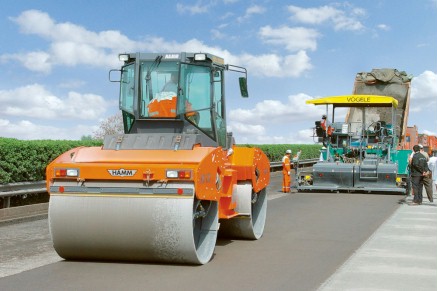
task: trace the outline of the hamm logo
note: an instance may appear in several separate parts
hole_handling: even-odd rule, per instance
[[[137,171],[138,170],[134,170],[116,169],[112,170],[108,169],[108,171],[111,176],[124,177],[130,177],[134,176]]]

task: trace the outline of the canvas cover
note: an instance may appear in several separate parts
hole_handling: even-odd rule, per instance
[[[401,142],[405,136],[407,126],[409,107],[410,85],[412,77],[405,72],[394,69],[383,68],[385,69],[374,69],[370,72],[361,72],[356,74],[354,85],[353,94],[364,94],[390,96],[398,100],[398,106],[396,110],[396,124],[394,125],[398,142]],[[390,123],[391,121],[391,111],[389,111],[385,108],[375,108],[370,111],[366,112],[366,119],[368,122],[381,120]],[[362,116],[358,112],[354,113],[355,108],[352,108],[347,117],[347,122],[355,122]]]

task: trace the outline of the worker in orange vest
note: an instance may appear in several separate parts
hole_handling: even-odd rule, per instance
[[[286,150],[284,157],[282,158],[283,174],[283,181],[282,190],[284,193],[288,193],[290,192],[290,188],[291,178],[290,179],[291,174],[290,159],[291,154],[291,150]]]
[[[327,116],[323,114],[320,125],[325,132],[327,136],[331,136],[333,129],[330,122],[327,120]]]

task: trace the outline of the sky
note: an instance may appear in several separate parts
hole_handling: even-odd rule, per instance
[[[268,144],[290,144],[313,143],[312,128],[325,109],[306,104],[304,100],[326,96],[351,94],[356,74],[378,68],[393,68],[413,75],[408,126],[416,125],[421,133],[437,135],[437,0],[310,1],[302,0],[291,1],[255,0],[118,1],[48,0],[33,1],[1,0],[0,26],[0,136],[24,140],[45,139],[80,139],[97,131],[100,123],[118,112],[119,84],[108,82],[108,71],[122,66],[117,55],[124,52],[210,52],[224,58],[226,63],[245,67],[248,71],[249,98],[241,98],[238,91],[238,74],[229,73],[226,78],[228,131],[232,131],[237,143]]]

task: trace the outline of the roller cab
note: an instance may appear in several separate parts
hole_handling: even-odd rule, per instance
[[[267,208],[266,187],[269,182],[269,161],[263,152],[256,148],[235,147],[232,135],[226,132],[224,81],[224,71],[231,70],[245,75],[239,81],[242,95],[247,97],[246,69],[224,64],[223,59],[209,54],[178,53],[170,54],[146,54],[136,53],[119,55],[124,64],[120,70],[111,70],[110,80],[120,82],[120,108],[122,112],[125,133],[105,137],[102,147],[79,147],[62,154],[47,167],[47,187],[50,194],[49,213],[49,225],[54,247],[62,258],[77,260],[113,260],[203,264],[211,260],[219,231],[224,236],[245,239],[259,239],[263,233]],[[119,71],[119,78],[114,79]]]

